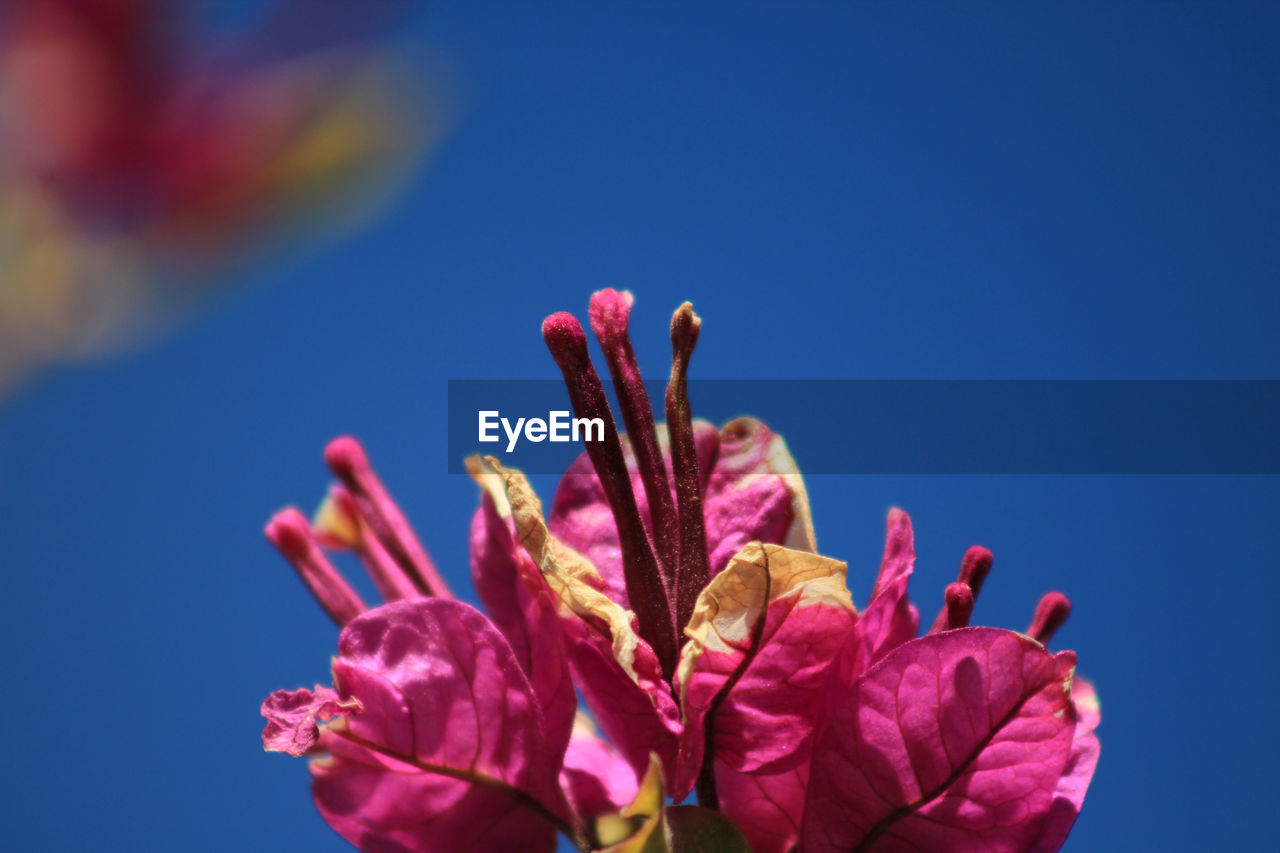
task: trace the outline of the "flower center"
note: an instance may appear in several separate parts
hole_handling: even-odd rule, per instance
[[[602,384],[589,357],[585,331],[573,316],[564,312],[551,315],[543,323],[543,337],[563,376],[577,418],[599,418],[605,425],[604,441],[587,443],[587,453],[600,480],[617,526],[627,591],[642,637],[652,646],[668,678],[673,676],[680,645],[680,629],[687,623],[699,592],[709,582],[709,567],[701,489],[687,386],[688,364],[698,339],[700,320],[687,302],[674,313],[671,326],[673,362],[665,403],[673,477],[669,481],[650,400],[644,386],[629,337],[629,314],[633,299],[629,293],[607,289],[592,295],[589,311],[590,323],[605,355],[648,504],[653,540],[646,533],[617,429]]]

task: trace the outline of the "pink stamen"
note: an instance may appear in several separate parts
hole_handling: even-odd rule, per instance
[[[969,548],[962,559],[958,580],[969,586],[976,600],[993,564],[993,555],[990,550],[982,546],[975,546]]]
[[[1039,642],[1046,645],[1067,620],[1071,607],[1069,599],[1061,593],[1054,591],[1045,594],[1039,602],[1035,611],[1032,622],[1026,633]]]
[[[700,333],[701,320],[694,312],[690,303],[686,302],[674,312],[670,330],[673,353],[671,375],[666,394],[666,413],[678,510],[680,536],[679,561],[675,579],[677,598],[677,626],[682,629],[691,618],[699,593],[711,581],[700,480],[687,381],[688,366]]]
[[[666,582],[650,545],[640,517],[617,430],[600,380],[590,360],[585,333],[577,320],[567,312],[550,315],[543,323],[543,337],[564,378],[575,413],[579,418],[600,418],[605,425],[604,441],[586,442],[587,451],[607,497],[618,529],[626,586],[631,605],[637,616],[640,634],[653,648],[667,676],[673,676],[678,647]]]
[[[359,515],[400,569],[410,577],[420,595],[452,597],[446,584],[402,513],[372,468],[361,445],[353,437],[345,436],[332,440],[325,450],[325,462],[353,497]]]
[[[674,598],[674,576],[679,558],[678,521],[664,462],[659,446],[651,403],[645,388],[629,337],[629,314],[634,298],[629,292],[604,289],[592,295],[589,310],[590,323],[604,353],[615,387],[624,423],[633,448],[648,502],[658,559],[668,584],[668,595]]]
[[[993,552],[982,546],[971,546],[963,556],[957,582],[966,585],[975,601],[989,573],[993,563]],[[944,606],[937,615],[929,633],[935,633],[944,629],[948,619],[948,609]]]
[[[943,612],[928,633],[955,629],[969,626],[974,606],[974,594],[972,590],[967,584],[958,581],[949,584],[945,591]]]
[[[345,487],[337,484],[331,487],[328,504],[332,511],[340,515],[344,523],[356,532],[352,541],[341,541],[334,538],[334,545],[352,549],[361,560],[383,599],[388,602],[422,595],[413,580],[400,566],[383,546],[359,513],[355,499]],[[317,529],[317,536],[322,544],[328,544],[322,532]]]
[[[324,555],[313,536],[307,519],[296,508],[286,508],[275,515],[265,527],[266,537],[293,567],[301,579],[325,611],[340,628],[367,609],[357,594]]]

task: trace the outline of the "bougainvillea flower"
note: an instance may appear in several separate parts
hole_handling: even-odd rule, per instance
[[[0,223],[0,383],[36,361],[100,351],[157,314],[170,317],[213,289],[228,264],[263,246],[272,231],[350,218],[356,191],[373,201],[427,139],[416,116],[421,93],[390,60],[384,28],[405,6],[402,0],[382,0],[362,5],[359,16],[315,16],[306,3],[278,0],[262,25],[216,41],[183,31],[193,4],[137,0],[14,0],[0,5]]]
[[[558,780],[564,749],[547,738],[547,722],[533,688],[502,635],[472,606],[450,599],[418,598],[389,603],[357,616],[343,628],[333,666],[335,691],[280,691],[267,698],[262,710],[270,721],[265,746],[300,755],[302,746],[324,749],[327,756],[312,762],[314,798],[324,818],[345,838],[363,849],[431,850],[462,849],[553,850],[556,828],[578,833]],[[320,715],[337,716],[338,720],[316,727]],[[316,710],[303,716],[297,707],[307,702]]]
[[[1056,851],[1072,826],[1097,761],[1098,704],[1091,687],[1074,677],[1075,655],[1069,651],[1051,655],[1044,647],[1066,618],[1068,603],[1059,592],[1044,596],[1026,633],[968,626],[976,594],[992,564],[990,551],[972,547],[962,562],[960,579],[946,588],[943,611],[926,637],[914,638],[918,617],[905,595],[915,556],[911,524],[907,514],[894,509],[889,516],[884,557],[867,606],[856,614],[845,583],[845,567],[821,557],[765,547],[745,550],[732,570],[744,576],[732,595],[708,587],[705,623],[695,617],[682,665],[685,710],[713,708],[705,744],[712,753],[719,808],[740,826],[757,851],[897,850]],[[702,685],[715,686],[733,664],[727,685],[708,703]],[[700,645],[716,653],[694,657]],[[777,730],[791,732],[780,744]]]
[[[338,480],[311,523],[295,508],[282,509],[266,526],[266,535],[295,569],[325,611],[343,629],[333,667],[334,686],[273,693],[263,704],[265,748],[295,755],[312,755],[313,793],[320,812],[335,830],[362,849],[425,851],[451,848],[552,850],[557,829],[585,848],[595,836],[591,820],[620,810],[637,792],[636,773],[576,710],[555,596],[518,541],[508,512],[489,499],[477,514],[472,555],[493,575],[506,577],[515,609],[497,615],[498,626],[468,604],[453,600],[435,565],[354,439],[343,437],[330,442],[324,457]],[[359,556],[387,603],[369,609],[328,558],[325,548],[351,550]],[[486,822],[485,832],[475,830],[475,821]]]
[[[700,333],[701,321],[687,303],[674,313],[671,329],[673,363],[665,403],[667,425],[657,425],[628,334],[633,295],[605,288],[591,296],[589,322],[607,359],[627,433],[619,436],[588,353],[585,334],[575,317],[563,312],[546,318],[543,335],[563,374],[578,416],[602,418],[606,425],[606,442],[592,444],[569,468],[556,490],[547,524],[555,536],[587,557],[598,569],[613,600],[631,607],[627,579],[655,564],[680,624],[686,624],[698,591],[749,541],[774,542],[809,551],[816,548],[807,495],[800,474],[783,440],[754,418],[739,418],[718,429],[691,416],[686,380],[689,362]],[[649,602],[636,602],[638,612],[653,609]]]
[[[487,821],[471,849],[494,849],[523,836],[522,849],[542,849],[559,829],[580,847],[621,853],[694,850],[817,851],[1055,851],[1077,817],[1098,759],[1098,702],[1091,685],[1074,677],[1075,653],[1045,648],[1070,611],[1065,595],[1044,596],[1026,632],[969,626],[977,598],[993,562],[989,550],[972,547],[925,637],[907,591],[916,558],[911,520],[902,510],[890,511],[884,553],[865,608],[856,609],[843,562],[815,553],[803,487],[781,440],[755,422],[717,432],[692,420],[685,376],[701,323],[686,303],[671,323],[674,357],[665,430],[655,424],[625,332],[631,296],[604,290],[592,299],[592,319],[616,379],[630,441],[616,431],[580,325],[565,313],[547,318],[543,334],[566,379],[577,416],[603,419],[606,431],[562,485],[549,521],[525,476],[490,457],[467,460],[483,496],[471,528],[472,577],[491,618],[452,600],[425,552],[352,439],[334,441],[325,455],[339,480],[311,527],[296,510],[280,513],[267,532],[343,631],[332,688],[275,693],[264,705],[267,747],[312,755],[316,802],[333,827],[364,849],[452,849],[466,821]],[[369,610],[325,558],[322,546],[352,548],[390,604]],[[416,741],[404,735],[429,717],[447,726],[455,713],[472,715],[454,743],[435,728]],[[475,734],[480,729],[504,734],[502,750]],[[698,807],[665,804],[697,789]],[[592,717],[576,709],[575,687]]]

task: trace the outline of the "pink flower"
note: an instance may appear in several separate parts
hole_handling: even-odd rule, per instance
[[[1045,595],[1026,633],[969,626],[975,598],[992,564],[989,550],[970,548],[929,635],[915,639],[919,616],[905,595],[915,556],[911,523],[905,512],[891,511],[884,557],[867,606],[856,614],[845,582],[845,564],[776,547],[750,546],[707,589],[706,620],[695,614],[681,670],[687,736],[712,751],[719,808],[743,830],[756,851],[898,850],[1053,851],[1063,843],[1079,810],[1097,760],[1097,704],[1090,685],[1074,676],[1075,654],[1047,652],[1045,645],[1067,617],[1068,603],[1059,592]]]
[[[297,509],[283,509],[267,524],[266,533],[342,631],[333,668],[334,688],[274,692],[263,704],[265,748],[295,755],[312,755],[313,793],[318,809],[334,829],[361,849],[436,850],[474,844],[476,849],[552,850],[557,829],[585,848],[594,832],[587,822],[605,812],[617,812],[636,791],[636,776],[584,718],[576,718],[576,702],[551,591],[501,521],[478,548],[491,564],[506,558],[510,592],[519,602],[517,622],[499,629],[472,606],[452,599],[440,573],[354,439],[343,437],[331,442],[324,456],[338,480],[311,525]],[[370,610],[325,555],[322,545],[356,552],[387,603]]]
[[[183,28],[199,4],[158,0],[8,0],[0,5],[0,267],[0,389],[47,361],[102,353],[212,293],[228,266],[251,258],[282,227],[294,235],[334,218],[349,220],[352,190],[375,197],[394,168],[403,167],[423,145],[417,106],[426,100],[387,60],[387,38],[379,36],[399,2],[360,3],[358,17],[331,10],[316,16],[308,2],[257,3],[261,26],[215,42]]]
[[[685,376],[701,323],[686,303],[672,319],[673,364],[664,429],[655,423],[626,334],[631,295],[602,290],[591,299],[591,321],[613,373],[630,442],[617,431],[577,322],[564,313],[547,318],[543,334],[566,379],[577,416],[604,420],[604,441],[591,444],[560,485],[549,519],[525,477],[492,458],[467,460],[483,496],[471,529],[472,574],[490,618],[452,599],[423,549],[351,438],[333,442],[325,455],[339,480],[311,528],[296,510],[280,513],[266,531],[343,630],[331,689],[276,692],[264,704],[264,745],[295,754],[328,754],[313,763],[315,801],[332,826],[363,849],[481,849],[549,849],[557,829],[585,848],[699,850],[709,834],[734,849],[769,851],[884,850],[1054,851],[1063,843],[1082,804],[1098,756],[1096,695],[1074,672],[1075,654],[1045,649],[1070,608],[1061,593],[1044,596],[1026,633],[968,625],[992,559],[986,548],[970,548],[927,636],[916,638],[920,619],[906,592],[916,553],[907,513],[891,511],[884,555],[866,607],[855,610],[844,563],[816,553],[803,485],[782,441],[757,422],[736,421],[719,432],[691,417]],[[324,557],[320,544],[356,550],[389,603],[369,611]],[[696,787],[702,809],[664,807],[664,794],[679,802]],[[608,740],[599,738],[576,706],[575,687]]]

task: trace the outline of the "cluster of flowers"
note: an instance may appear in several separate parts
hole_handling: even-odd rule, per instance
[[[468,460],[482,498],[471,529],[471,569],[486,615],[453,597],[354,439],[337,438],[324,454],[338,480],[312,523],[291,508],[271,519],[266,532],[341,629],[331,687],[274,692],[263,704],[266,748],[312,757],[314,802],[333,829],[364,851],[554,850],[558,831],[583,851],[1055,851],[1071,830],[1098,759],[1098,702],[1089,684],[1074,676],[1075,654],[1045,648],[1070,608],[1058,592],[1044,596],[1026,633],[969,625],[974,603],[993,561],[989,550],[970,548],[931,628],[918,638],[919,614],[906,595],[915,555],[911,522],[902,510],[890,511],[883,560],[865,607],[854,608],[843,562],[817,554],[804,484],[783,441],[758,420],[738,419],[719,429],[691,418],[685,378],[701,322],[686,302],[672,320],[673,367],[665,401],[666,428],[657,425],[627,336],[631,294],[605,290],[592,296],[589,318],[612,373],[627,436],[619,435],[579,323],[568,313],[550,316],[543,336],[563,372],[577,416],[604,418],[607,440],[590,444],[561,480],[547,516],[525,477],[490,458]],[[388,603],[369,609],[333,567],[320,546],[354,550]],[[699,805],[669,805],[696,792]]]

